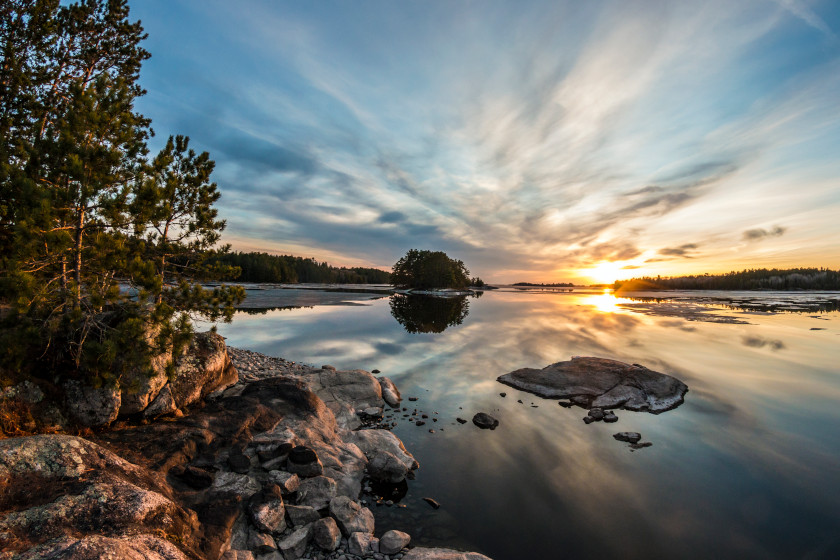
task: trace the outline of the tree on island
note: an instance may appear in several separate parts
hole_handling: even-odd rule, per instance
[[[205,264],[224,226],[213,207],[220,195],[208,178],[214,166],[207,153],[194,154],[185,137],[176,137],[151,161],[147,158],[150,121],[133,109],[138,98],[145,93],[138,83],[140,67],[149,54],[140,44],[146,37],[139,22],[130,22],[126,0],[91,0],[63,6],[56,0],[14,0],[0,10],[3,65],[0,75],[0,134],[0,188],[3,194],[0,204],[0,302],[4,308],[0,325],[0,372],[5,376],[27,371],[53,377],[62,373],[95,378],[95,382],[117,383],[126,371],[150,371],[152,359],[164,352],[176,353],[189,341],[192,331],[190,316],[196,314],[212,320],[229,319],[245,292],[235,287],[202,288],[195,280],[211,279],[231,271]]]
[[[471,285],[470,273],[462,261],[453,259],[441,251],[434,251],[411,249],[398,261],[393,265],[391,277],[391,281],[395,286],[403,288],[430,289],[465,288]]]

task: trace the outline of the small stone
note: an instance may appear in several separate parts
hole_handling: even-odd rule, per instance
[[[421,420],[416,421],[416,423],[417,426],[421,426],[425,425],[425,422]]]
[[[410,535],[401,531],[391,530],[383,534],[379,542],[379,552],[388,555],[397,554],[410,543],[411,539]]]
[[[604,411],[600,408],[595,407],[589,410],[588,416],[589,416],[595,420],[602,420],[604,417]]]
[[[300,558],[304,553],[311,536],[312,527],[308,526],[298,529],[282,540],[277,543],[277,547],[282,553],[284,558],[288,560]]]
[[[408,400],[414,402],[418,400],[418,398],[416,397],[409,397]]]
[[[603,421],[607,423],[613,423],[618,421],[618,418],[613,411],[605,411]]]
[[[336,371],[336,369],[334,366],[330,365],[322,365],[321,368],[323,370]]]
[[[312,527],[312,536],[316,545],[323,550],[328,551],[332,551],[337,549],[341,542],[341,533],[334,519],[330,517],[326,517],[315,522]]]
[[[506,398],[506,393],[504,392],[499,393],[500,396],[504,398],[505,396]]]
[[[346,496],[337,496],[330,501],[329,510],[331,515],[336,521],[343,534],[349,536],[354,533],[360,531],[372,534],[374,529],[374,518],[372,512],[368,509],[355,502]]]
[[[472,420],[474,424],[478,427],[482,429],[489,429],[493,430],[499,425],[499,421],[493,417],[488,414],[480,412],[474,416]]]
[[[250,458],[243,454],[241,452],[231,454],[228,459],[228,464],[232,471],[240,474],[244,474],[248,473],[251,467],[251,463]]]
[[[372,375],[373,374],[376,374],[381,373],[380,370],[376,369],[375,369],[371,370]]]
[[[427,503],[434,509],[438,509],[441,507],[439,503],[435,500],[433,498],[425,497],[424,496],[423,500]]]
[[[369,556],[374,552],[374,547],[378,553],[378,540],[372,534],[365,532],[355,532],[350,535],[348,542],[348,549],[351,554],[364,557]]]
[[[631,443],[629,447],[634,450],[649,447],[653,445],[651,442],[641,442],[639,443]]]
[[[285,516],[285,508],[282,499],[274,499],[261,503],[253,504],[250,508],[251,519],[255,527],[262,532],[276,534],[282,533],[286,529]]]
[[[592,423],[596,420],[589,416],[585,417],[584,416],[583,420],[587,425]]]
[[[613,435],[614,439],[620,441],[629,443],[634,444],[638,443],[641,439],[641,434],[634,432],[620,432]]]
[[[306,506],[290,505],[292,504],[286,506],[286,511],[294,527],[300,527],[317,521],[322,518],[318,511],[314,508],[310,506]]]
[[[270,481],[280,487],[282,493],[287,495],[297,491],[301,483],[300,478],[297,474],[279,470],[271,470],[268,475]]]
[[[458,423],[463,424],[467,423],[467,420],[463,419],[459,417],[455,419]]]

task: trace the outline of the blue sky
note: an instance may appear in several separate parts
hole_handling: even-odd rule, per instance
[[[158,145],[170,134],[186,134],[217,161],[216,179],[223,195],[218,207],[228,223],[224,238],[236,249],[311,256],[337,264],[388,267],[410,248],[445,250],[487,281],[608,280],[635,275],[718,272],[753,267],[840,266],[840,4],[831,1],[765,0],[731,2],[633,1],[595,2],[379,1],[325,2],[145,0],[132,2],[132,16],[143,21],[152,58],[145,63],[140,81],[148,91],[137,107],[152,119]]]

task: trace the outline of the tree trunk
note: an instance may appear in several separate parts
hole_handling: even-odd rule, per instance
[[[75,287],[75,300],[74,307],[79,310],[81,303],[81,280],[82,258],[82,249],[84,230],[84,222],[85,208],[80,206],[79,208],[78,219],[76,226],[76,235],[74,251],[75,255],[74,271]]]

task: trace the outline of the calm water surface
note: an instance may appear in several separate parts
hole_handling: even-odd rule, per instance
[[[263,314],[238,313],[232,324],[218,326],[228,344],[315,365],[332,364],[339,368],[379,369],[394,380],[405,398],[415,395],[419,401],[403,403],[439,419],[420,428],[402,419],[394,430],[422,465],[408,487],[393,496],[403,507],[374,507],[378,530],[402,529],[414,536],[414,542],[478,550],[497,560],[541,558],[840,558],[840,311],[758,312],[720,305],[703,307],[711,319],[686,302],[644,303],[607,294],[494,292],[452,304],[343,296],[356,304],[269,311]],[[521,367],[541,367],[576,355],[605,357],[638,364],[681,378],[690,388],[682,407],[659,415],[618,410],[618,424],[583,424],[584,409],[569,408],[499,384],[495,377]],[[479,410],[493,414],[502,423],[494,432],[455,422],[456,416],[469,419]],[[611,437],[616,431],[638,431],[654,446],[635,451]],[[443,507],[433,511],[421,498],[434,497]]]

